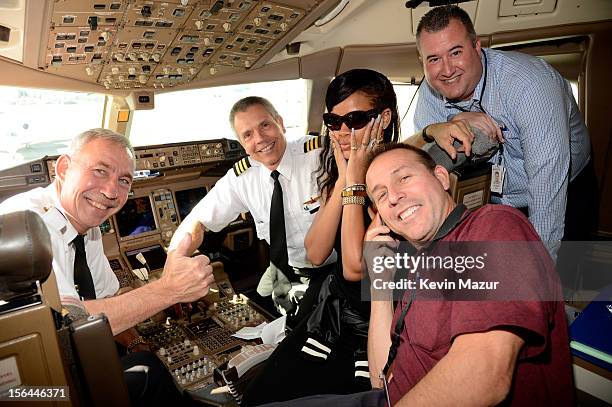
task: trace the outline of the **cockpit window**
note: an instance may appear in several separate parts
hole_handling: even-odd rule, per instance
[[[139,110],[134,112],[129,137],[134,146],[159,144],[225,138],[236,139],[228,121],[229,112],[234,103],[243,97],[255,95],[267,98],[275,107],[283,119],[288,141],[306,135],[307,123],[308,81],[303,79],[293,80],[245,84],[155,94],[155,108],[151,110]]]
[[[8,168],[29,161],[41,158],[46,155],[54,155],[66,152],[70,141],[74,136],[88,129],[101,127],[105,96],[101,94],[83,93],[0,86],[0,169]]]
[[[418,86],[412,84],[400,82],[393,82],[394,90],[397,97],[398,109],[400,117],[401,135],[402,139],[405,139],[414,134],[414,114],[418,98],[418,94],[414,94],[418,90]]]

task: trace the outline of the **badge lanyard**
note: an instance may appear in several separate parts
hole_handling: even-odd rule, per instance
[[[382,379],[387,402],[389,407],[391,406],[387,382],[386,377],[392,364],[396,357],[401,340],[401,332],[403,331],[405,323],[405,318],[416,296],[416,288],[410,292],[410,297],[402,309],[400,316],[396,322],[394,330],[392,334],[392,343],[388,355],[387,361],[379,377]],[[451,212],[438,231],[429,245],[425,250],[431,251],[435,245],[435,243],[444,237],[458,225],[464,217],[463,216],[467,209],[466,205],[458,204]],[[415,284],[420,278],[418,270],[415,277]]]
[[[506,170],[502,163],[503,161],[503,150],[504,152],[503,144],[500,144],[498,152],[498,158],[497,163],[492,166],[491,173],[491,179],[490,188],[491,192],[501,195],[503,192],[503,187]],[[492,117],[483,106],[482,102],[487,83],[488,73],[488,61],[486,53],[483,49],[482,53],[484,60],[484,64],[483,83],[479,98],[473,102],[479,110],[491,117]],[[447,102],[448,105],[462,112],[470,112],[470,110],[451,102]],[[500,127],[502,132],[508,130],[504,123]]]

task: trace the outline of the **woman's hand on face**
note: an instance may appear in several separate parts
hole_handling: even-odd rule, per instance
[[[340,144],[334,132],[329,133],[331,139],[334,156],[338,170],[338,182],[343,183],[346,179],[346,175],[347,161],[344,157]]]
[[[382,116],[379,114],[377,118],[370,121],[365,128],[363,136],[359,143],[357,142],[354,128],[351,133],[351,149],[346,171],[347,177],[347,185],[360,184],[365,182],[366,165],[367,157],[370,151],[383,140],[384,129]]]

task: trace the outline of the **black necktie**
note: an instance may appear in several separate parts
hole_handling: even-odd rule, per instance
[[[74,282],[77,287],[78,285],[78,294],[85,299],[95,299],[96,295],[93,281],[89,267],[87,263],[84,240],[84,236],[79,234],[72,241],[75,249],[74,268]]]
[[[271,201],[270,214],[270,261],[287,276],[290,280],[294,281],[298,279],[292,268],[289,267],[288,260],[286,234],[284,214],[283,195],[282,188],[278,178],[280,174],[277,170],[271,171],[271,176],[274,180],[274,188]]]

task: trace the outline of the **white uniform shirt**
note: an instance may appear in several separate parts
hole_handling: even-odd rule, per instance
[[[72,298],[79,298],[74,285],[74,264],[75,250],[72,241],[77,236],[77,231],[68,220],[58,198],[54,182],[45,188],[37,188],[11,197],[0,204],[0,214],[8,213],[26,210],[32,210],[41,216],[47,227],[51,240],[53,256],[52,267],[56,277],[59,292],[61,299]],[[91,272],[97,298],[101,298],[114,295],[119,289],[119,283],[104,253],[101,231],[96,227],[88,230],[84,239],[87,262]]]
[[[232,168],[216,184],[183,221],[173,236],[169,249],[174,249],[186,234],[192,230],[195,222],[199,221],[207,228],[216,232],[224,228],[241,213],[249,211],[254,218],[258,237],[270,243],[269,227],[270,209],[274,185],[270,169],[249,157],[250,167],[237,176]],[[282,188],[289,264],[294,267],[303,268],[315,267],[307,260],[304,240],[320,204],[319,193],[316,181],[316,173],[319,163],[320,148],[304,153],[305,142],[313,137],[309,136],[289,143],[277,169],[281,175],[279,179]],[[336,258],[333,252],[326,263],[332,262]]]

